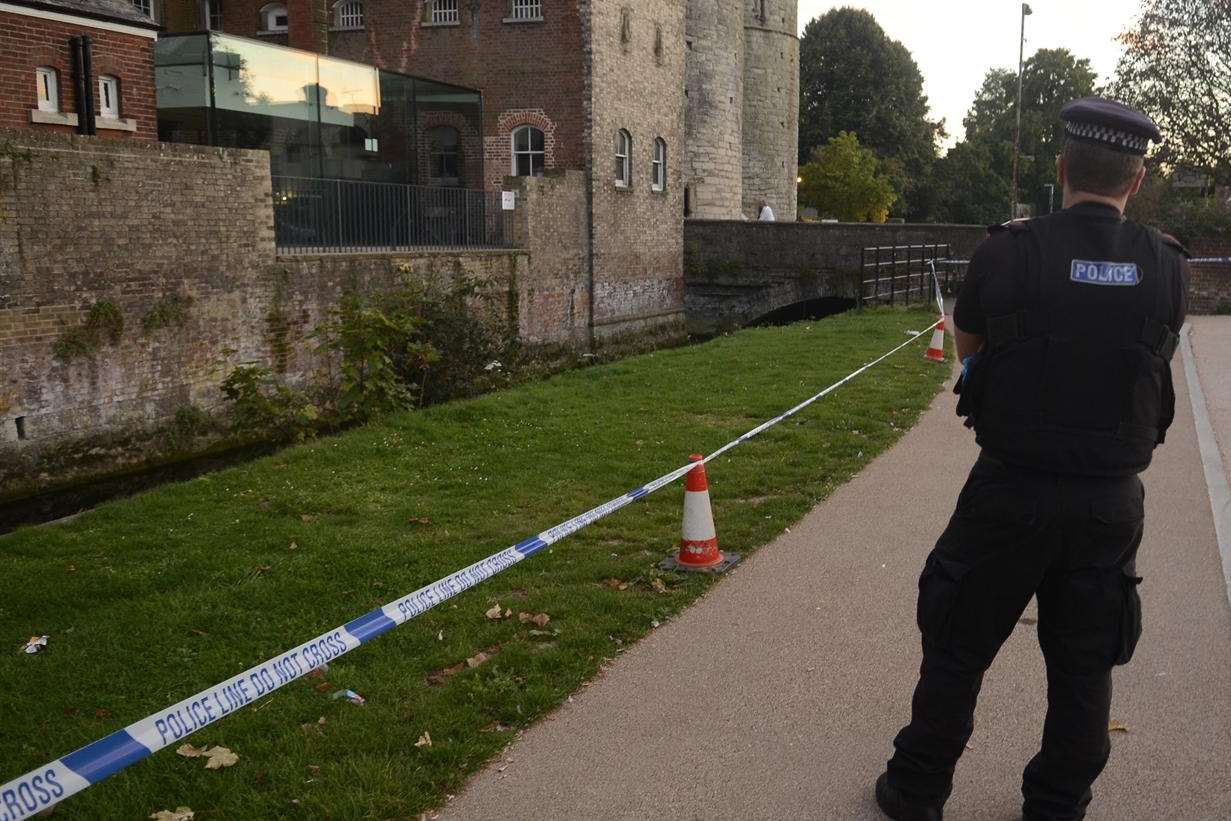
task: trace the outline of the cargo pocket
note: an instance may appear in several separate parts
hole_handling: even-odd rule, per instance
[[[951,624],[954,608],[961,591],[963,579],[968,569],[965,565],[940,555],[934,550],[927,559],[919,580],[919,594],[917,608],[917,623],[925,641],[931,644],[948,645],[952,634]]]
[[[1114,664],[1119,665],[1127,664],[1133,655],[1142,631],[1142,614],[1141,601],[1137,588],[1142,581],[1142,577],[1133,575],[1126,569],[1121,571],[1119,580],[1122,594],[1122,603],[1119,646]]]

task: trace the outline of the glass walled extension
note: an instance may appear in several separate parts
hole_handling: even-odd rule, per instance
[[[358,63],[218,33],[163,35],[156,44],[155,61],[159,138],[163,141],[268,150],[273,180],[276,236],[280,250],[338,250],[425,245],[505,245],[502,214],[481,189],[483,185],[482,97],[480,91],[382,70]]]

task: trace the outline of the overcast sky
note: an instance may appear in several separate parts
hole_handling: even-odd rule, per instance
[[[912,53],[920,69],[933,117],[945,117],[950,146],[963,132],[961,123],[988,69],[997,67],[1016,70],[1020,29],[1020,1],[1014,0],[851,0],[845,3],[822,0],[799,0],[800,33],[808,21],[834,7],[853,6],[870,11],[890,38],[901,41]],[[1039,48],[1066,47],[1079,57],[1088,57],[1102,82],[1112,74],[1122,48],[1114,38],[1130,26],[1139,9],[1139,0],[1031,0],[1032,15],[1026,18],[1026,57]]]

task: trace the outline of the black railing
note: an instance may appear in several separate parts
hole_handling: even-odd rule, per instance
[[[859,302],[861,306],[868,304],[895,304],[899,301],[909,306],[912,300],[934,303],[936,299],[932,273],[933,265],[943,293],[950,296],[960,284],[966,261],[953,259],[950,244],[921,244],[913,245],[865,247],[861,250]]]
[[[458,249],[511,247],[512,237],[512,212],[502,210],[501,193],[461,189],[347,180],[281,176],[272,176],[275,241],[278,253],[336,253],[401,250],[425,247]]]

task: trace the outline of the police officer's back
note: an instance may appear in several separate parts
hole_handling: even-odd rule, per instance
[[[1076,819],[1084,816],[1092,784],[1107,762],[1112,668],[1130,660],[1142,626],[1134,559],[1142,537],[1144,489],[1136,474],[1145,469],[1172,420],[1174,401],[1170,365],[1185,312],[1186,253],[1173,238],[1123,219],[1123,202],[1140,187],[1145,149],[1161,136],[1148,117],[1110,101],[1085,98],[1065,107],[1066,145],[1057,167],[1065,192],[1064,210],[1045,217],[998,226],[975,252],[954,312],[958,350],[965,366],[958,408],[983,450],[959,497],[956,510],[920,575],[918,616],[925,655],[909,724],[895,738],[895,754],[877,784],[877,801],[892,819],[939,819],[952,784],[953,770],[973,727],[973,715],[982,677],[1033,595],[1039,604],[1038,636],[1048,667],[1048,710],[1040,753],[1027,765],[1023,780],[1026,819]]]

